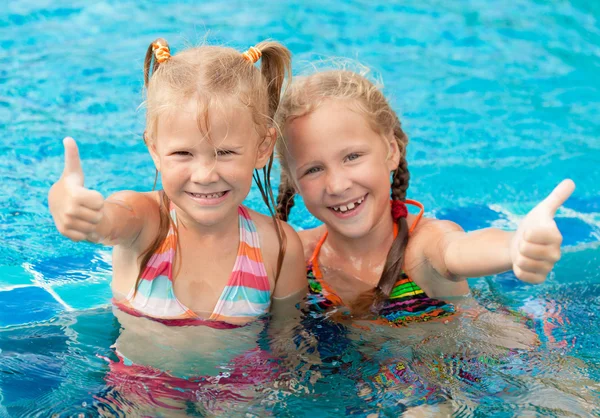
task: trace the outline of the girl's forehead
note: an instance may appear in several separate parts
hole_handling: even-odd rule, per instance
[[[303,116],[295,118],[285,125],[284,136],[292,154],[317,154],[321,151],[326,152],[344,148],[350,145],[356,145],[382,139],[372,128],[365,115],[351,106],[347,102],[338,100],[327,100],[313,111]]]
[[[303,137],[332,135],[351,136],[357,132],[363,133],[368,132],[373,132],[366,115],[358,109],[354,102],[349,100],[331,99],[327,99],[313,110],[307,114],[293,119],[288,123],[286,127],[292,135],[298,135]]]
[[[232,99],[203,101],[196,99],[189,99],[180,105],[167,108],[157,117],[157,137],[186,137],[191,138],[206,137],[213,138],[218,141],[228,138],[233,139],[240,139],[244,138],[247,140],[256,135],[257,130],[254,121],[251,109],[240,102]]]

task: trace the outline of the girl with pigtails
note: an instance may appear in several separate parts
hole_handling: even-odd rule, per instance
[[[363,379],[358,388],[362,398],[381,408],[381,397],[368,395],[388,390],[407,395],[402,401],[392,395],[394,409],[447,399],[449,388],[457,388],[443,377],[445,368],[460,367],[458,372],[448,372],[471,384],[481,373],[481,362],[462,363],[454,358],[428,365],[418,362],[418,357],[440,359],[439,343],[443,345],[442,352],[464,352],[464,347],[482,352],[503,355],[513,349],[531,349],[538,341],[534,332],[504,316],[480,309],[470,298],[460,298],[470,292],[466,278],[491,275],[512,269],[520,280],[530,283],[542,283],[560,256],[561,235],[553,219],[556,211],[574,190],[573,181],[565,180],[521,221],[516,231],[487,229],[466,233],[456,223],[423,217],[423,204],[406,198],[410,178],[406,156],[407,137],[397,116],[379,88],[363,76],[351,71],[331,70],[296,78],[284,95],[276,119],[281,131],[276,147],[282,170],[277,206],[279,217],[287,221],[296,193],[300,194],[308,211],[324,224],[319,227],[299,232],[303,245],[310,291],[308,306],[330,318],[328,332],[318,333],[319,351],[332,358],[322,361],[342,366],[351,356],[344,352],[344,336],[351,334],[351,328],[341,329],[337,324],[349,323],[359,327],[381,324],[388,326],[387,334],[406,337],[407,345],[397,341],[388,352],[409,349],[411,360],[403,363],[404,352],[381,360],[379,372]],[[484,327],[483,338],[474,338],[473,327],[464,326],[459,311],[478,319],[476,327]],[[377,333],[360,334],[360,341],[379,338]],[[402,327],[414,322],[429,322],[426,327]],[[329,337],[329,328],[337,332],[335,339]],[[358,355],[361,364],[371,356]],[[348,365],[346,369],[351,371],[361,368]],[[374,357],[387,350],[380,347]],[[409,213],[407,205],[417,209]]]
[[[285,79],[290,76],[291,53],[277,42],[262,42],[242,53],[230,48],[211,46],[191,48],[172,55],[165,39],[158,39],[149,46],[145,59],[144,78],[147,96],[144,140],[162,182],[163,190],[147,192],[121,191],[105,199],[99,192],[87,189],[77,146],[72,138],[64,139],[65,171],[49,192],[49,207],[59,232],[72,240],[99,243],[113,247],[113,306],[124,330],[116,344],[116,353],[122,361],[111,364],[111,383],[146,395],[151,403],[169,407],[161,398],[184,401],[197,399],[198,391],[207,383],[236,384],[236,378],[246,374],[234,371],[244,364],[252,364],[253,370],[241,380],[250,385],[260,377],[261,353],[251,348],[256,345],[256,331],[253,321],[269,311],[274,300],[288,301],[293,306],[306,292],[302,246],[297,234],[286,224],[275,218],[269,178],[276,136],[273,120]],[[191,373],[186,358],[192,359],[208,351],[225,356],[240,347],[241,357],[231,360],[233,371],[221,379],[218,366],[205,364],[208,377],[181,379],[147,367],[157,365],[177,375],[161,347],[169,347],[185,376]],[[243,202],[251,188],[253,176],[272,215],[268,217],[245,207]],[[128,379],[128,375],[149,376],[149,382]],[[238,388],[229,394],[241,395]],[[151,385],[152,393],[143,390]]]

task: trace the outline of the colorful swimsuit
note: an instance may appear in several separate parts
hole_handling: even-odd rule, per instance
[[[232,328],[244,325],[268,311],[270,306],[271,294],[270,284],[261,254],[259,238],[254,224],[246,208],[242,206],[238,207],[239,220],[240,242],[236,260],[230,277],[209,319],[203,319],[180,302],[174,294],[173,281],[173,267],[177,246],[177,235],[173,225],[177,225],[175,208],[171,204],[170,213],[173,222],[164,241],[148,262],[143,272],[136,292],[132,288],[126,300],[113,302],[120,309],[135,316],[143,316],[172,326],[193,325],[203,325],[215,328]]]
[[[268,311],[270,306],[271,290],[261,253],[258,234],[247,209],[241,205],[238,209],[239,218],[240,244],[232,273],[210,317],[204,320],[180,302],[174,294],[173,281],[173,264],[177,247],[177,235],[172,224],[164,241],[145,267],[136,293],[133,288],[125,300],[112,302],[121,310],[138,317],[144,317],[172,326],[201,325],[222,329],[236,328],[245,325]],[[188,378],[181,378],[153,367],[134,363],[119,351],[115,351],[118,361],[106,358],[109,364],[109,371],[105,379],[107,383],[117,393],[107,393],[102,396],[116,402],[123,397],[133,404],[177,410],[187,402],[241,401],[248,400],[243,392],[274,378],[277,374],[272,365],[272,358],[268,353],[256,347],[232,359],[226,366],[227,371],[214,376],[199,376]],[[170,213],[173,223],[177,225],[175,209],[171,204]]]
[[[378,313],[378,320],[388,324],[403,325],[412,322],[422,322],[451,315],[455,312],[454,306],[438,299],[431,298],[403,271],[401,276],[395,284],[388,299]],[[309,283],[310,294],[308,304],[313,308],[324,310],[336,306],[343,305],[343,301],[324,280],[318,262],[320,250],[328,235],[327,230],[316,246],[314,252],[307,264],[307,276]],[[414,223],[409,230],[409,235],[413,231],[424,213],[424,207],[418,202],[406,199],[406,203],[419,207],[420,211]],[[394,229],[394,238],[398,233],[396,223]]]

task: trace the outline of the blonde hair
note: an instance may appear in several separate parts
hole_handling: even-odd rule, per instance
[[[293,199],[295,190],[288,162],[289,155],[285,143],[290,139],[283,137],[285,125],[294,119],[311,113],[327,100],[343,100],[364,116],[374,131],[382,135],[393,134],[401,154],[399,165],[393,172],[393,180],[391,184],[391,199],[404,201],[409,183],[409,173],[405,156],[408,139],[402,128],[398,117],[390,105],[379,87],[360,74],[345,70],[332,70],[315,73],[309,76],[296,78],[282,99],[276,118],[282,133],[277,142],[277,153],[281,163],[282,172],[277,203],[277,211],[280,219],[287,220],[290,211],[294,204]],[[396,281],[401,278],[405,250],[408,239],[408,225],[406,219],[402,217],[398,219],[398,234],[390,248],[384,269],[377,287],[361,296],[352,307],[355,314],[365,313],[380,299],[388,297]]]
[[[277,42],[267,41],[261,42],[250,48],[250,52],[242,53],[232,48],[215,46],[201,46],[188,49],[171,56],[168,44],[164,39],[159,38],[148,46],[144,62],[144,85],[146,89],[146,129],[144,133],[144,140],[147,146],[155,142],[158,122],[161,115],[175,110],[188,100],[196,100],[203,105],[203,115],[199,115],[199,124],[208,127],[208,108],[222,104],[223,100],[234,98],[251,111],[256,130],[261,136],[265,136],[272,125],[286,78],[291,80],[291,53],[287,48]],[[280,223],[276,217],[270,182],[270,176],[273,160],[272,155],[268,163],[261,171],[255,170],[253,177],[272,216],[279,240],[280,248],[277,266],[276,280],[279,275],[285,254],[286,238]],[[157,236],[147,249],[140,255],[141,262],[135,289],[137,289],[143,270],[150,258],[166,238],[170,226],[177,227],[172,223],[169,213],[169,198],[161,191],[160,227]],[[261,58],[260,69],[253,64]]]

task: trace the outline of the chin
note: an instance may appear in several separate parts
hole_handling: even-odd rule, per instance
[[[371,228],[370,228],[365,225],[359,225],[355,224],[351,225],[341,225],[338,223],[328,223],[327,227],[334,230],[339,234],[350,239],[358,239],[363,237],[367,235]]]

